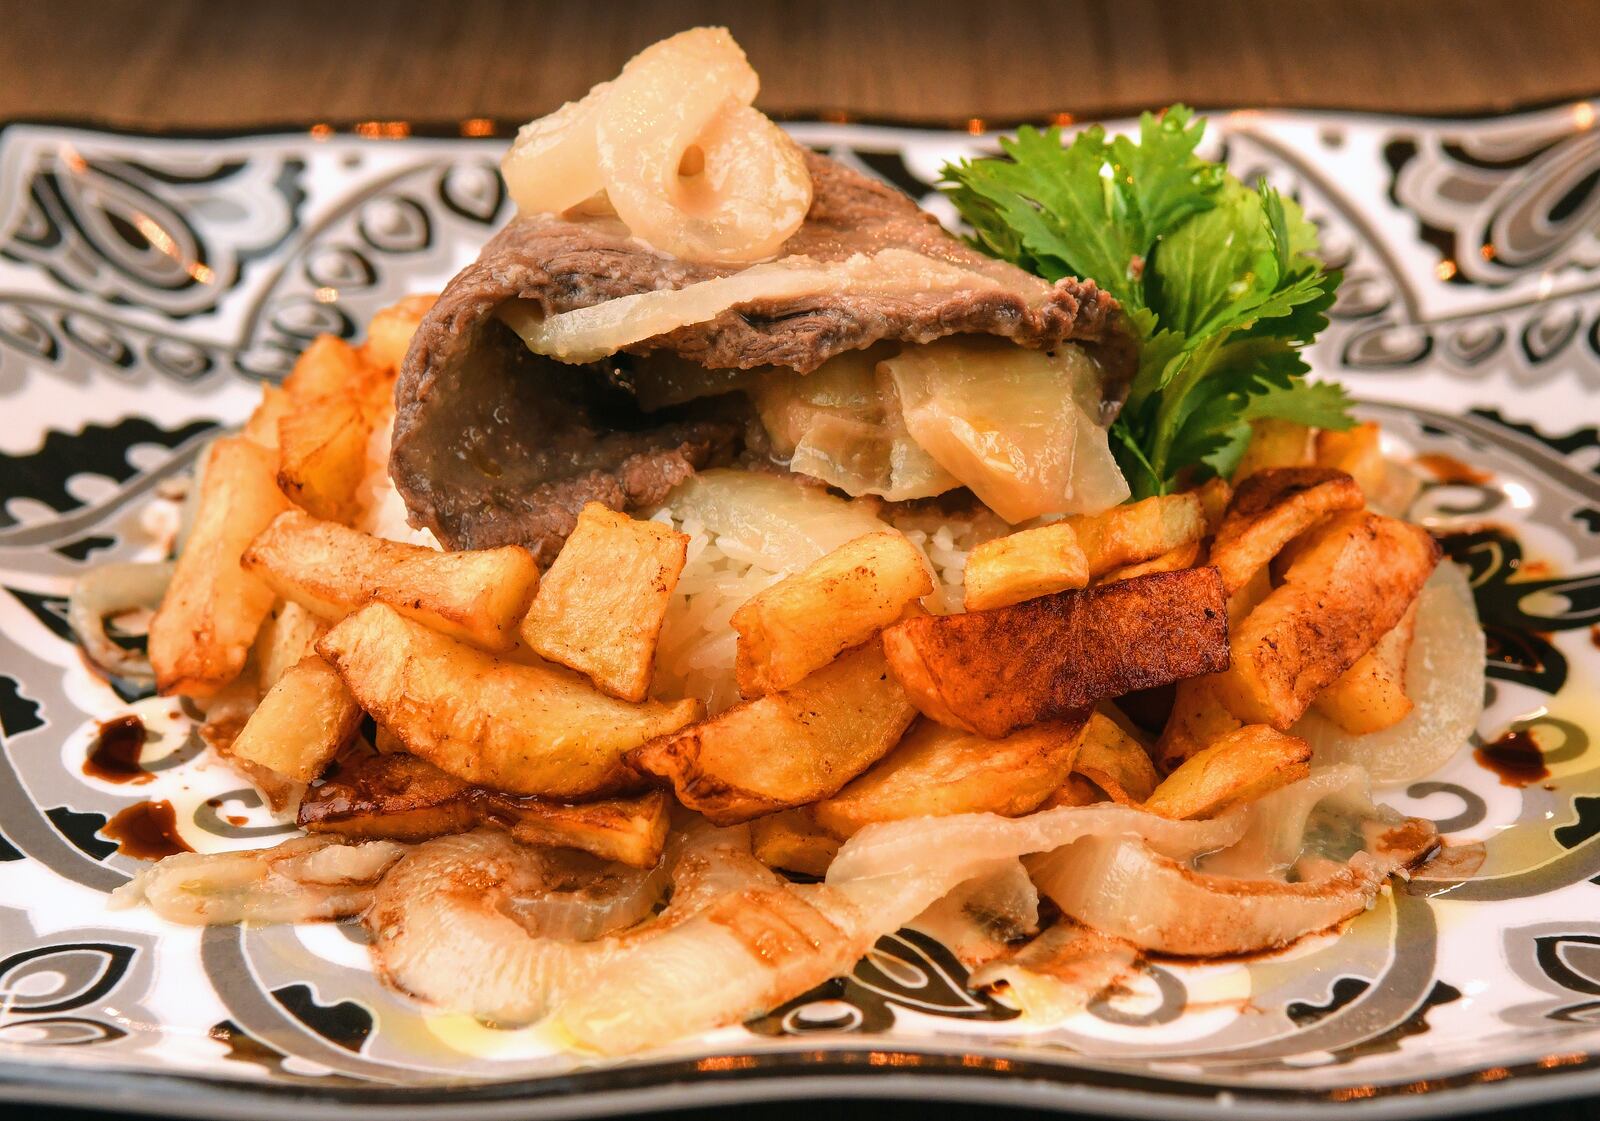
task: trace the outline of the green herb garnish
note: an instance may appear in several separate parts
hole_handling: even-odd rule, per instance
[[[1254,190],[1195,152],[1205,126],[1189,108],[1177,104],[1159,115],[1143,114],[1138,143],[1126,137],[1109,139],[1099,125],[1085,130],[1064,146],[1059,129],[1024,128],[1001,144],[1004,155],[944,167],[945,191],[974,231],[971,244],[1053,282],[1067,275],[1092,280],[1119,300],[1141,339],[1140,364],[1121,414],[1111,430],[1112,448],[1136,498],[1167,492],[1180,485],[1232,474],[1251,438],[1250,420],[1272,417],[1335,430],[1352,426],[1348,397],[1336,383],[1308,383],[1300,352],[1323,328],[1341,276],[1317,259],[1317,234],[1296,203],[1261,182]]]

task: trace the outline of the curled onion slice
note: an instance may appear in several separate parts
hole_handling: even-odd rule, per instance
[[[520,335],[530,350],[573,364],[593,361],[629,346],[691,324],[708,321],[730,308],[760,301],[797,299],[814,293],[855,294],[915,293],[992,289],[1001,283],[983,274],[904,249],[886,249],[871,255],[856,254],[842,261],[823,263],[804,256],[792,256],[748,268],[729,276],[700,282],[681,288],[639,293],[543,318],[532,302],[509,301],[498,310],[499,318]]]
[[[1485,639],[1467,577],[1457,565],[1447,562],[1439,565],[1424,587],[1419,602],[1415,634],[1406,667],[1406,690],[1413,702],[1412,712],[1390,729],[1354,736],[1311,709],[1292,730],[1312,745],[1317,764],[1350,763],[1364,768],[1376,783],[1404,783],[1434,772],[1469,742],[1483,711],[1485,668]]]
[[[522,213],[559,213],[581,204],[604,189],[596,143],[596,128],[600,113],[612,83],[600,83],[579,101],[569,102],[552,113],[522,126],[501,165],[508,192]]]
[[[581,853],[546,849],[539,854],[546,863],[547,881],[534,891],[514,895],[509,902],[509,911],[530,933],[561,940],[590,941],[635,924],[650,914],[668,885],[667,865],[663,860],[648,869],[613,864]]]
[[[106,634],[105,619],[139,609],[153,611],[160,605],[175,568],[174,562],[101,563],[75,581],[68,602],[68,621],[85,654],[96,667],[114,676],[139,681],[154,681],[154,672],[146,654],[139,650],[123,648]]]

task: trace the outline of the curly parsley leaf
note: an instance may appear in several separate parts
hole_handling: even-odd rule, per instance
[[[1317,259],[1317,232],[1295,204],[1264,184],[1251,191],[1218,165],[1195,156],[1205,125],[1182,105],[1141,117],[1138,142],[1090,127],[1064,145],[1059,129],[1022,129],[1014,139],[1001,140],[1002,156],[945,166],[946,191],[973,231],[972,244],[1052,281],[1068,276],[1090,279],[1119,299],[1141,341],[1141,360],[1111,443],[1136,498],[1163,493],[1187,481],[1233,472],[1250,438],[1250,420],[1271,416],[1325,428],[1349,427],[1348,400],[1338,386],[1309,383],[1299,353],[1323,328],[1340,279]]]

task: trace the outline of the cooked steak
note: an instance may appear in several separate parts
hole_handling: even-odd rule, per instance
[[[417,331],[400,377],[390,470],[416,524],[428,526],[452,549],[523,543],[546,564],[570,530],[583,501],[596,500],[622,510],[651,504],[697,468],[734,450],[741,427],[736,418],[694,419],[632,412],[596,374],[532,355],[494,315],[510,299],[530,301],[548,316],[643,292],[680,287],[734,273],[736,268],[681,261],[645,247],[614,219],[518,218],[488,243],[478,260],[453,279]],[[828,158],[808,155],[816,195],[805,224],[785,245],[785,253],[828,262],[890,248],[909,249],[1003,281],[964,291],[841,294],[822,291],[797,299],[751,303],[628,348],[634,352],[667,349],[708,368],[745,368],[776,365],[808,373],[832,356],[886,339],[920,343],[951,334],[990,334],[1040,349],[1072,340],[1095,350],[1107,372],[1111,400],[1131,372],[1133,352],[1115,302],[1092,283],[1067,280],[1051,285],[961,244],[908,197]]]

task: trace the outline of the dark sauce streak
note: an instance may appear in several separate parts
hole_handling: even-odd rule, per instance
[[[98,832],[117,843],[119,853],[141,860],[156,860],[172,855],[193,851],[178,834],[175,812],[170,802],[162,800],[136,803],[117,813]]]
[[[1492,474],[1471,466],[1451,456],[1439,453],[1431,453],[1417,456],[1414,462],[1440,483],[1456,485],[1485,485],[1493,480]]]
[[[1474,758],[1482,766],[1496,774],[1503,785],[1523,788],[1548,778],[1550,774],[1537,741],[1529,730],[1511,730],[1474,751]]]
[[[138,715],[130,714],[99,723],[97,734],[91,742],[82,770],[85,775],[118,784],[142,784],[153,780],[153,774],[141,767],[141,754],[147,738],[146,729]]]

